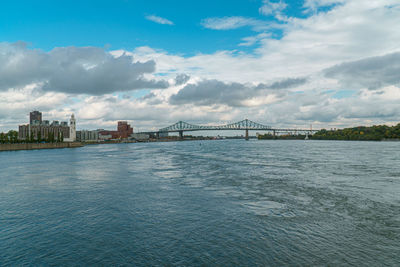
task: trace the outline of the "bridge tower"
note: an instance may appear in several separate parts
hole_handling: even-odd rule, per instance
[[[183,139],[183,130],[180,130],[179,133],[179,138],[182,139]]]
[[[246,131],[245,129],[245,140],[249,140],[249,134],[248,130],[249,126],[249,120],[246,118],[244,121]]]

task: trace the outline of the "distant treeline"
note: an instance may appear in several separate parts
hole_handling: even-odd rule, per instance
[[[258,135],[258,139],[263,140],[270,140],[274,139],[285,140],[304,140],[306,137],[306,135],[299,134],[294,135],[290,134],[286,135],[274,135],[268,133],[263,135]],[[309,138],[311,136],[310,134]]]
[[[395,126],[378,125],[369,127],[361,126],[352,128],[348,128],[335,130],[327,130],[323,129],[319,131],[312,136],[312,139],[323,140],[369,140],[378,141],[390,139],[400,139],[400,123]]]
[[[400,123],[395,126],[378,125],[369,127],[363,126],[333,130],[329,130],[323,129],[317,132],[312,135],[308,135],[309,139],[320,140],[359,140],[370,141],[393,140],[400,140]],[[259,135],[257,139],[278,139],[282,140],[305,139],[305,135],[275,135],[269,134]]]
[[[0,133],[0,144],[19,143],[18,136],[18,132],[13,130],[8,131],[10,132],[4,133]]]
[[[31,134],[24,140],[20,140],[18,134],[18,132],[13,130],[8,131],[10,132],[4,133],[0,133],[0,144],[6,144],[27,143],[39,143],[44,142],[48,143],[63,142],[64,138],[62,133],[58,136],[54,136],[54,133],[50,132],[48,134],[47,138],[42,138],[40,133],[39,131],[36,137],[35,137],[31,131]]]

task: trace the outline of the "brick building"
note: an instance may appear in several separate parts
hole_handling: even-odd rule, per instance
[[[102,139],[127,139],[132,133],[133,135],[133,128],[126,122],[128,121],[119,121],[117,127],[117,131],[113,131],[103,130],[99,131],[99,138]],[[106,136],[108,138],[103,138]]]

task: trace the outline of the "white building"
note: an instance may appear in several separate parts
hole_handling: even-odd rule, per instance
[[[64,142],[76,142],[76,121],[74,115],[75,114],[72,114],[70,119],[70,123],[69,130],[70,131],[69,138],[64,138]]]
[[[80,130],[82,131],[77,131],[77,141],[82,142],[95,142],[99,141],[99,131],[97,130],[90,131],[88,130]]]

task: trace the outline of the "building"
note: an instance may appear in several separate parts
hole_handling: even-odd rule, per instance
[[[68,138],[65,138],[64,141],[69,142],[75,142],[77,140],[76,135],[76,121],[74,115],[75,114],[72,114],[70,119],[70,123],[69,130]]]
[[[134,133],[130,135],[130,138],[140,141],[148,140],[150,137],[150,135],[149,134],[141,133]]]
[[[32,138],[35,140],[42,139],[40,140],[47,139],[51,139],[55,141],[59,140],[60,138],[64,139],[65,138],[69,138],[69,126],[53,125],[33,124],[35,125],[26,124],[28,125],[20,125],[19,128],[19,139],[22,140],[29,140]]]
[[[104,141],[113,139],[113,137],[110,133],[109,135],[107,130],[106,132],[99,132],[99,136],[98,137],[100,141]]]
[[[99,133],[99,138],[100,140],[119,139],[125,139],[129,138],[132,133],[133,135],[133,128],[126,122],[128,121],[119,121],[117,127],[117,131],[100,130]]]
[[[49,120],[42,120],[42,113],[38,111],[30,112],[30,123],[25,125],[19,125],[19,131],[18,135],[20,140],[51,140],[56,141],[60,140],[67,141],[76,141],[75,126],[75,119],[73,114],[71,117],[71,127],[65,122],[54,121],[50,124]]]
[[[30,112],[30,120],[29,124],[31,125],[36,124],[41,124],[42,122],[42,113],[38,111],[34,111]]]
[[[119,121],[118,123],[117,130],[119,134],[120,138],[126,139],[127,138],[132,134],[133,134],[133,128],[126,122],[128,121]]]
[[[91,131],[87,130],[76,131],[76,137],[77,141],[82,142],[95,142],[99,141],[99,132],[100,131],[96,130]]]

